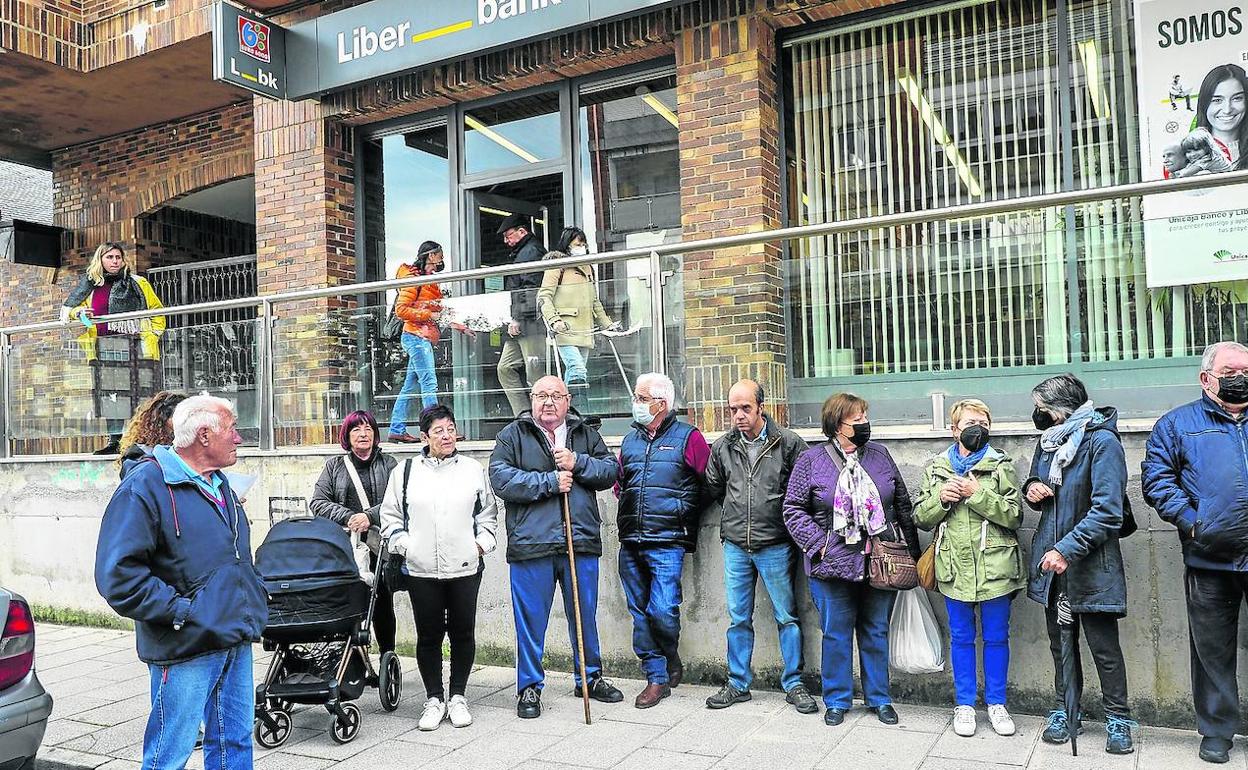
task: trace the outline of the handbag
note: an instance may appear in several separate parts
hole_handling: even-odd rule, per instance
[[[868,538],[865,552],[868,582],[871,587],[883,590],[906,590],[917,587],[919,583],[915,560],[910,554],[904,539],[886,540],[876,535]],[[843,471],[844,466],[843,461],[830,442],[824,445],[826,451],[839,471]],[[896,536],[896,527],[890,524]],[[832,529],[828,528],[828,540]]]
[[[927,548],[916,562],[916,569],[919,585],[928,590],[936,590],[937,584],[935,566],[935,558],[939,543],[944,531],[945,525],[943,521],[934,538]]]
[[[363,536],[359,533],[353,531],[350,536],[354,558],[362,579],[371,586],[375,579],[370,563],[371,554],[376,552],[375,540],[372,536],[375,530],[373,526]],[[358,474],[350,457],[343,456],[343,461],[348,474],[352,482],[360,504],[364,510],[370,508],[371,504]]]
[[[381,572],[384,585],[394,594],[403,590],[403,578],[402,567],[404,559],[401,555],[392,553],[388,549],[379,555],[379,568]],[[410,458],[404,461],[404,466],[401,490],[400,505],[403,517],[402,531],[406,531],[409,525],[408,504],[407,499],[412,460]]]

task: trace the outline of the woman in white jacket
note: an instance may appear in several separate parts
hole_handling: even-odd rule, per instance
[[[380,511],[383,535],[390,535],[390,552],[403,556],[403,581],[411,599],[417,635],[416,656],[427,697],[418,725],[421,730],[435,730],[447,717],[455,727],[465,727],[473,722],[464,694],[475,655],[475,626],[477,599],[484,565],[483,556],[495,548],[497,508],[485,467],[475,459],[457,454],[454,415],[448,407],[433,404],[420,415],[420,438],[427,444],[420,455],[407,461],[411,471],[404,490],[405,467],[394,468]],[[450,650],[449,701],[442,680],[442,639],[449,638]]]

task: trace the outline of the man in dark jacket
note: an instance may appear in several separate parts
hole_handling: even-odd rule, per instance
[[[537,380],[531,397],[532,407],[498,433],[489,468],[490,483],[497,497],[504,501],[513,613],[517,636],[517,715],[522,718],[535,718],[541,715],[540,695],[545,677],[541,659],[556,583],[560,584],[572,647],[577,697],[581,691],[570,569],[563,520],[564,495],[570,511],[590,697],[608,703],[621,702],[623,694],[603,677],[596,617],[602,525],[595,493],[611,488],[617,478],[617,465],[599,434],[569,410],[569,390],[558,377],[548,376]]]
[[[542,282],[543,271],[510,275],[504,277],[504,287],[510,294],[511,318],[497,368],[499,381],[505,392],[513,411],[517,416],[530,407],[526,395],[528,384],[532,384],[545,373],[545,326],[538,313],[536,293]],[[541,242],[529,231],[527,218],[519,214],[512,214],[503,221],[497,232],[511,251],[513,263],[538,263],[544,258],[546,251]]]
[[[229,402],[202,394],[180,402],[173,415],[174,447],[156,447],[153,458],[128,474],[110,500],[101,523],[95,569],[96,589],[119,614],[135,621],[138,655],[150,668],[152,708],[144,736],[143,767],[159,770],[182,768],[192,754],[201,719],[205,726],[204,755],[205,766],[238,768],[252,766],[251,730],[255,711],[251,643],[258,639],[267,619],[267,596],[252,563],[248,520],[221,469],[234,464],[240,439]]]
[[[686,552],[695,550],[704,497],[704,477],[711,448],[696,427],[677,420],[674,410],[674,384],[663,374],[650,373],[639,376],[633,394],[633,427],[621,445],[618,524],[621,546],[618,565],[624,592],[634,626],[633,645],[648,683],[635,700],[636,708],[648,708],[658,704],[683,677],[683,667],[678,653],[683,565]]]
[[[1198,756],[1213,763],[1226,763],[1240,719],[1236,664],[1239,612],[1248,590],[1248,456],[1248,348],[1236,342],[1220,342],[1205,349],[1199,379],[1203,392],[1201,398],[1171,411],[1158,420],[1148,440],[1141,473],[1145,500],[1178,529],[1186,567],[1185,590],[1189,621],[1192,686],[1199,733],[1203,736]]]
[[[817,713],[818,705],[801,682],[802,640],[793,581],[795,550],[783,520],[783,501],[794,462],[809,447],[797,434],[778,425],[763,412],[764,390],[757,382],[743,379],[731,388],[727,400],[734,428],[714,443],[706,470],[708,498],[721,504],[720,534],[723,545],[725,593],[730,623],[727,633],[728,683],[705,701],[708,708],[721,709],[751,699],[751,661],[754,644],[753,616],[756,584],[760,575],[772,603],[784,666],[780,684],[787,694],[786,700],[802,713]]]

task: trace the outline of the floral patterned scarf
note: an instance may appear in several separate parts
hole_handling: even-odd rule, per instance
[[[868,537],[886,529],[886,518],[883,504],[878,488],[859,460],[859,452],[844,454],[838,446],[833,448],[834,460],[843,458],[833,499],[832,531],[841,536],[846,544],[854,545],[862,541],[864,529]]]

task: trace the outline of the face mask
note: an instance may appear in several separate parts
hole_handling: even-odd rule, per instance
[[[655,420],[655,415],[650,412],[650,403],[634,403],[632,406],[632,415],[635,422],[645,427],[650,425]]]
[[[1241,374],[1228,377],[1217,378],[1218,384],[1218,398],[1226,404],[1237,405],[1248,403],[1248,378]]]
[[[585,246],[573,246],[570,250],[570,256],[584,256],[588,254],[588,248]]]
[[[973,454],[987,446],[989,439],[989,430],[982,426],[976,425],[972,425],[961,431],[959,441],[964,448],[969,452]]]
[[[871,437],[871,426],[869,422],[853,424],[853,435],[850,440],[853,445],[860,449],[868,443]]]
[[[1056,420],[1051,415],[1037,407],[1033,411],[1032,418],[1034,426],[1039,430],[1044,431],[1056,424]]]

